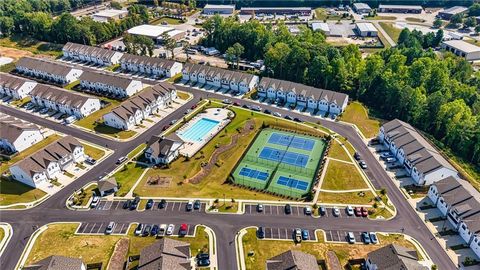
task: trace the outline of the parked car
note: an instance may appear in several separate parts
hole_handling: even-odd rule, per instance
[[[302,232],[300,228],[296,228],[294,231],[294,238],[295,242],[300,243],[302,240]]]
[[[389,157],[384,160],[388,163],[393,163],[397,161],[396,159],[392,157]]]
[[[389,152],[384,152],[380,154],[380,158],[383,159],[384,159],[394,156]]]
[[[164,236],[166,232],[167,226],[166,224],[161,224],[159,227],[159,229],[157,235],[160,236]]]
[[[250,109],[250,106],[246,104],[245,104],[241,107],[243,108]]]
[[[135,197],[135,198],[131,203],[129,208],[130,210],[134,210],[138,208],[137,207],[140,201],[140,198],[139,197]]]
[[[181,225],[179,231],[179,235],[181,236],[185,236],[188,232],[188,225],[184,223],[182,224]]]
[[[378,239],[375,232],[370,232],[369,234],[371,243],[373,244],[377,244],[378,243]]]
[[[362,159],[361,158],[361,157],[359,153],[357,152],[354,153],[354,157],[357,161]]]
[[[371,242],[370,237],[368,232],[363,232],[361,236],[362,236],[362,241],[366,244],[370,244]]]
[[[233,105],[236,106],[240,106],[240,103],[236,102],[234,102]]]
[[[199,210],[201,208],[201,204],[200,200],[195,200],[193,207],[195,210]]]
[[[196,260],[209,259],[210,259],[210,257],[208,253],[199,253],[200,254],[197,254],[196,258],[198,259]]]
[[[352,207],[353,206],[348,206],[347,205],[346,210],[347,215],[351,216],[354,215],[354,211]]]
[[[355,216],[359,217],[362,216],[362,212],[360,207],[356,207],[354,208]]]
[[[170,121],[170,125],[176,124],[175,123],[179,120],[176,119],[174,119]]]
[[[147,210],[152,208],[154,204],[154,203],[153,199],[149,199],[146,204],[146,207],[145,207]]]
[[[263,212],[263,204],[257,204],[257,211],[259,212]]]
[[[119,158],[116,163],[117,165],[121,164],[126,161],[127,161],[128,158],[125,156],[123,156]]]
[[[208,259],[201,259],[197,261],[197,265],[200,267],[206,267],[210,265],[210,260]]]
[[[192,110],[191,109],[187,109],[184,113],[184,115],[185,115],[189,114]]]
[[[167,203],[165,199],[163,199],[159,202],[158,207],[160,209],[161,209],[165,208]]]
[[[361,160],[360,159],[359,164],[362,169],[367,169],[367,165],[366,165],[365,161]]]
[[[192,110],[198,107],[197,106],[196,104],[192,105],[191,108]]]
[[[193,209],[193,204],[190,200],[186,205],[186,211],[192,211]]]
[[[166,231],[166,235],[172,235],[175,228],[175,225],[173,224],[169,224]]]
[[[97,161],[91,157],[88,156],[85,160],[85,162],[91,165],[95,165]]]
[[[144,227],[145,226],[141,223],[139,223],[136,228],[134,232],[134,234],[138,236],[141,235]]]
[[[311,215],[312,213],[312,208],[308,206],[307,205],[304,209],[304,214],[307,215]]]
[[[258,238],[263,239],[265,237],[265,233],[264,228],[260,226],[257,231],[257,234]]]
[[[93,198],[90,205],[91,208],[95,208],[97,207],[100,200],[101,199],[97,196],[93,195]]]
[[[294,119],[290,116],[288,115],[287,114],[284,118],[288,120],[292,120]]]
[[[361,216],[364,217],[368,217],[368,212],[367,208],[363,207],[361,207]]]
[[[254,105],[249,108],[254,111],[260,111],[258,112],[262,111],[262,108],[260,106]]]
[[[152,229],[151,225],[146,225],[143,231],[142,236],[143,236],[145,237],[150,235],[151,227]]]
[[[326,208],[324,206],[320,206],[319,211],[320,215],[323,216],[326,214]]]
[[[340,216],[340,209],[339,211],[338,207],[334,206],[336,207],[333,207],[332,211],[333,215],[337,217]]]
[[[150,233],[151,236],[155,236],[157,235],[159,230],[159,226],[156,224],[154,225],[153,225],[151,230]]]
[[[309,238],[309,231],[305,229],[303,229],[302,232],[302,240],[308,240]]]
[[[274,112],[273,115],[277,117],[281,117],[282,116],[281,113],[277,112]]]
[[[162,131],[168,130],[167,129],[171,126],[169,125],[165,125],[164,127],[163,125]]]
[[[111,223],[110,221],[106,228],[105,233],[106,234],[110,234],[112,233],[115,226],[115,222],[112,221]]]
[[[296,122],[302,123],[303,121],[300,119],[295,117],[293,120]]]
[[[354,232],[348,232],[347,237],[348,243],[353,244],[356,242],[355,237],[353,233]]]
[[[291,214],[291,209],[292,211],[291,206],[290,204],[286,204],[284,210],[285,208],[284,212],[285,210],[285,214]]]
[[[229,99],[224,99],[223,98],[222,103],[227,104],[232,104],[233,102]]]
[[[271,114],[271,111],[267,109],[265,109],[264,112],[266,114]]]
[[[129,209],[131,205],[132,201],[130,200],[126,200],[128,201],[125,201],[123,205],[123,209]]]

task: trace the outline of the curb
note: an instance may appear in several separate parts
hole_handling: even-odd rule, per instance
[[[1,257],[7,246],[13,235],[13,229],[11,225],[7,223],[2,223],[4,222],[0,223],[0,227],[5,231],[5,236],[0,243],[0,257]]]

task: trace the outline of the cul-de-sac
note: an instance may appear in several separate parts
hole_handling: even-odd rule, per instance
[[[480,2],[476,0],[435,1],[405,0],[93,0],[0,0],[0,270],[194,270],[480,270]]]

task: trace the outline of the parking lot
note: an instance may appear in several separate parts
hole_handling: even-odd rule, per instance
[[[245,214],[248,215],[286,215],[285,210],[285,205],[263,205],[263,211],[258,213],[257,209],[257,205],[249,204],[245,204]],[[347,215],[345,208],[339,208],[340,212],[338,217],[333,216],[333,208],[326,208],[326,212],[324,216],[320,216],[320,218],[330,218],[328,217],[337,218],[348,218],[352,219],[359,218],[367,218],[365,217],[358,217],[354,215],[351,216]],[[304,211],[304,206],[297,206],[291,205],[291,213],[287,215],[295,216],[307,216]]]
[[[294,228],[277,228],[265,227],[264,229],[265,235],[264,239],[287,240],[294,240]],[[309,234],[309,236],[308,240],[311,241],[317,241],[316,237],[315,232],[314,230],[308,230]]]
[[[187,202],[183,202],[167,201],[165,208],[158,208],[159,201],[154,201],[154,204],[152,208],[144,211],[172,212],[182,212],[186,211]],[[95,210],[111,211],[120,210],[124,210],[123,205],[127,200],[117,200],[113,201],[101,200],[98,204]],[[205,206],[206,204],[202,202],[199,209],[192,209],[191,212],[198,212],[205,211]]]
[[[349,231],[337,230],[326,230],[325,233],[326,241],[335,242],[348,242],[347,239],[347,235]],[[357,243],[362,243],[362,239],[361,234],[363,232],[353,232],[355,239]]]
[[[106,229],[108,225],[108,222],[96,222],[90,223],[92,222],[88,223],[81,223],[79,227],[77,229],[76,234],[104,234]],[[116,223],[113,230],[112,234],[123,234],[123,235],[127,234],[129,225],[128,223]]]

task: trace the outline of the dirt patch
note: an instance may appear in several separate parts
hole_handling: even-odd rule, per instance
[[[327,259],[327,263],[328,267],[326,268],[333,270],[342,270],[342,268],[339,260],[335,253],[336,252],[330,251],[329,250],[326,254]]]
[[[116,243],[114,251],[110,259],[107,270],[123,270],[124,268],[125,259],[128,253],[129,245],[129,239],[127,238],[122,238]]]
[[[155,175],[149,177],[145,185],[147,186],[156,187],[163,187],[165,188],[170,187],[171,181],[172,181],[172,177],[168,177],[164,176]]]
[[[14,59],[17,60],[22,57],[28,56],[32,56],[34,54],[30,52],[13,48],[9,48],[0,46],[0,55],[5,57],[9,57]]]

